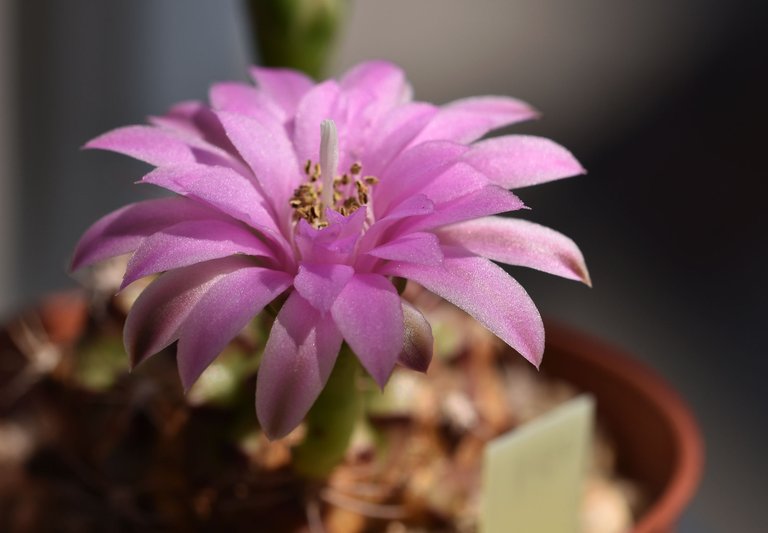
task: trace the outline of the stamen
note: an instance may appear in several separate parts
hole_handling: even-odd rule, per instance
[[[330,225],[325,217],[325,209],[332,209],[344,216],[348,216],[370,201],[371,188],[378,184],[378,178],[363,174],[363,165],[354,161],[347,172],[337,176],[339,155],[338,136],[334,121],[328,119],[321,122],[320,162],[307,161],[303,169],[308,181],[297,187],[289,200],[295,222],[303,218],[314,227],[320,229]]]
[[[338,137],[335,123],[331,119],[322,120],[321,127],[320,164],[323,187],[321,199],[323,207],[333,208],[333,180],[337,173],[339,152],[338,154]]]

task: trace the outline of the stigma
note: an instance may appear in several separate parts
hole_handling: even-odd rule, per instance
[[[363,176],[363,168],[360,162],[353,163],[345,174],[338,175],[339,150],[338,135],[335,124],[331,119],[321,121],[320,163],[308,160],[303,168],[307,181],[297,188],[290,200],[294,222],[303,219],[318,229],[328,226],[325,213],[327,207],[347,217],[369,201],[373,186],[379,182],[375,176]]]
[[[333,120],[327,119],[322,121],[321,126],[320,161],[321,168],[325,171],[322,175],[322,183],[321,198],[323,206],[328,206],[332,205],[333,189],[333,181],[337,175],[339,154],[338,145],[338,136],[335,124]]]

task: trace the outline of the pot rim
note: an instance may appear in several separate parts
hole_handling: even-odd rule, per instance
[[[666,380],[654,370],[632,357],[624,350],[557,321],[546,320],[547,344],[558,351],[565,352],[587,365],[600,368],[604,373],[613,375],[625,385],[644,397],[647,401],[668,424],[676,455],[673,468],[662,491],[637,522],[633,531],[637,533],[651,533],[668,530],[678,519],[696,491],[701,478],[704,462],[704,447],[700,430],[691,410],[683,399]]]

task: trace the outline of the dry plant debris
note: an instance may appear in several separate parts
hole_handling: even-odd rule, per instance
[[[171,349],[128,375],[119,341],[123,303],[113,301],[96,317],[83,305],[62,302],[25,315],[7,327],[0,342],[0,530],[12,532],[41,531],[252,531],[255,523],[270,531],[379,532],[476,531],[481,486],[480,465],[486,442],[543,413],[579,393],[567,383],[544,376],[504,350],[501,343],[465,315],[410,287],[406,295],[428,314],[439,340],[428,375],[397,371],[383,395],[366,381],[369,415],[357,428],[346,460],[325,483],[308,483],[291,472],[291,449],[303,438],[301,427],[280,441],[269,442],[257,428],[251,401],[255,364],[243,364],[243,352],[253,352],[259,333],[246,330],[204,383],[214,384],[185,398],[179,383]],[[584,491],[582,521],[584,533],[616,533],[627,530],[643,506],[643,490],[616,471],[616,452],[605,427],[595,433],[593,464]],[[246,376],[239,385],[226,375],[226,370]],[[59,318],[56,307],[69,309],[67,318]]]

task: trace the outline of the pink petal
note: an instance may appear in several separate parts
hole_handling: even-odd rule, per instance
[[[323,313],[327,312],[339,294],[354,274],[354,269],[350,266],[338,264],[322,264],[302,263],[294,280],[294,287],[314,308]]]
[[[167,131],[151,126],[128,126],[110,131],[86,143],[85,148],[109,150],[132,157],[156,166],[189,163],[194,163],[196,159],[190,146]]]
[[[537,113],[528,104],[512,98],[496,96],[486,96],[458,100],[441,107],[437,114],[414,141],[414,144],[437,139],[451,140],[462,143],[469,143],[481,137],[492,130],[536,117]]]
[[[532,136],[510,135],[477,142],[465,156],[465,161],[485,174],[489,179],[508,189],[519,188],[585,173],[583,168],[568,150],[548,139]]]
[[[412,280],[464,310],[536,366],[540,364],[544,348],[544,328],[539,312],[524,289],[500,267],[483,258],[462,255],[458,252],[452,256],[446,255],[442,266],[435,267],[408,263],[391,263],[382,270],[386,273]]]
[[[205,165],[213,165],[229,167],[248,177],[251,173],[228,138],[218,118],[209,107],[199,102],[184,102],[175,106],[165,115],[158,117],[150,117],[149,121],[165,133],[189,146],[191,152],[196,162]],[[182,160],[176,164],[184,164]]]
[[[412,231],[431,229],[472,219],[525,208],[523,202],[513,193],[495,185],[488,185],[480,189],[436,206],[435,212],[409,224],[408,229]]]
[[[450,167],[431,182],[421,191],[425,194],[434,202],[438,204],[450,201],[493,184],[485,175],[473,167],[465,163],[460,162]]]
[[[304,95],[297,108],[295,119],[293,140],[298,161],[303,165],[309,160],[319,163],[320,145],[320,125],[323,120],[328,119],[334,120],[338,131],[343,132],[345,125],[335,111],[340,91],[336,82],[329,80],[314,87]]]
[[[169,130],[187,137],[202,138],[202,133],[194,122],[194,116],[202,109],[206,107],[202,102],[194,100],[187,100],[173,105],[164,115],[158,116],[150,116],[148,119],[151,124]]]
[[[256,394],[256,409],[258,418],[265,433],[271,439],[281,438],[294,429],[302,420],[327,382],[342,343],[342,337],[328,314],[322,315],[296,292],[292,292],[280,311],[273,325],[258,372]]]
[[[423,194],[418,193],[410,196],[394,207],[382,218],[373,224],[378,224],[390,221],[394,221],[405,218],[432,214],[435,210],[435,204],[430,198]]]
[[[285,116],[295,115],[298,104],[304,95],[314,86],[314,82],[307,76],[295,70],[285,69],[255,67],[251,69],[251,74],[260,90],[282,108]]]
[[[369,61],[357,65],[345,73],[340,82],[341,87],[346,90],[355,88],[364,90],[372,94],[378,104],[387,109],[405,101],[410,92],[404,73],[401,69],[392,63],[384,61]]]
[[[200,200],[216,208],[238,220],[245,222],[255,228],[266,229],[276,232],[280,231],[275,220],[275,216],[271,213],[271,207],[252,182],[232,169],[224,167],[200,165],[176,165],[156,169],[142,178],[142,182],[159,186],[182,195]]]
[[[342,173],[346,170],[355,162],[360,162],[361,154],[365,153],[369,146],[368,136],[371,124],[375,123],[376,102],[370,92],[355,89],[340,92],[328,117],[334,120],[338,128],[339,156],[339,172]]]
[[[458,245],[471,252],[498,262],[529,267],[566,278],[581,281],[589,285],[590,279],[583,257],[578,247],[571,239],[552,229],[521,219],[501,217],[489,217],[465,222],[440,229],[438,234],[444,242]]]
[[[349,261],[357,242],[360,237],[366,218],[367,208],[364,206],[347,216],[343,216],[331,210],[326,210],[326,216],[331,225],[318,230],[310,225],[303,219],[298,222],[295,238],[295,242],[303,261],[317,263],[344,263]]]
[[[383,276],[372,274],[356,274],[347,284],[331,308],[331,313],[338,328],[365,368],[381,387],[386,384],[403,346],[403,314],[399,296],[392,283]]]
[[[406,148],[423,129],[428,122],[436,115],[437,109],[432,105],[420,102],[399,106],[384,117],[380,124],[373,133],[370,140],[371,145],[367,151],[370,156],[365,158],[367,162],[363,171],[367,174],[379,175],[384,168],[390,163],[392,159]]]
[[[430,214],[434,212],[434,203],[423,194],[415,194],[404,201],[390,211],[385,217],[375,221],[365,233],[360,240],[359,250],[362,254],[373,248],[380,242],[386,231],[402,219],[413,217],[417,217]]]
[[[431,233],[416,232],[403,235],[374,248],[367,254],[384,259],[408,262],[429,265],[437,265],[441,263],[443,258],[443,254],[437,236]]]
[[[468,151],[467,147],[456,143],[445,141],[433,141],[415,146],[398,155],[379,177],[380,181],[374,188],[373,199],[375,211],[378,216],[386,215],[393,207],[428,186],[431,181],[436,178],[459,160]]]
[[[170,271],[162,275],[145,289],[136,301],[127,316],[124,331],[124,344],[134,366],[138,364],[148,357],[162,350],[178,339],[178,330],[196,304],[216,282],[226,275],[245,266],[253,266],[253,262],[245,257],[228,257]]]
[[[174,224],[191,219],[221,220],[226,217],[207,207],[185,198],[173,197],[144,201],[128,205],[105,216],[92,225],[81,238],[76,247],[71,266],[73,271],[106,259],[134,251],[146,237]]]
[[[236,82],[222,82],[212,86],[209,92],[211,106],[217,111],[226,111],[249,116],[255,118],[260,118],[266,115],[273,117],[281,121],[285,120],[285,111],[275,102],[263,92],[247,84]]]
[[[303,178],[291,143],[283,127],[278,122],[263,119],[258,121],[245,116],[226,112],[218,112],[218,116],[228,136],[240,154],[252,170],[261,188],[262,196],[270,199],[275,213],[282,219],[288,219],[289,205],[289,198]]]
[[[267,246],[250,231],[241,226],[223,221],[205,220],[193,220],[182,222],[159,231],[144,239],[128,263],[121,288],[125,287],[141,277],[235,254],[245,254],[253,256],[272,257],[272,253]]]
[[[414,307],[404,300],[401,300],[404,320],[404,340],[403,347],[398,359],[398,362],[407,368],[421,372],[426,372],[432,359],[434,341],[431,327],[423,315]]]
[[[238,333],[269,303],[291,285],[291,277],[286,273],[254,266],[249,262],[243,261],[243,267],[219,278],[199,300],[191,311],[179,330],[179,340],[177,348],[177,362],[182,383],[185,390],[189,390],[205,369]]]

